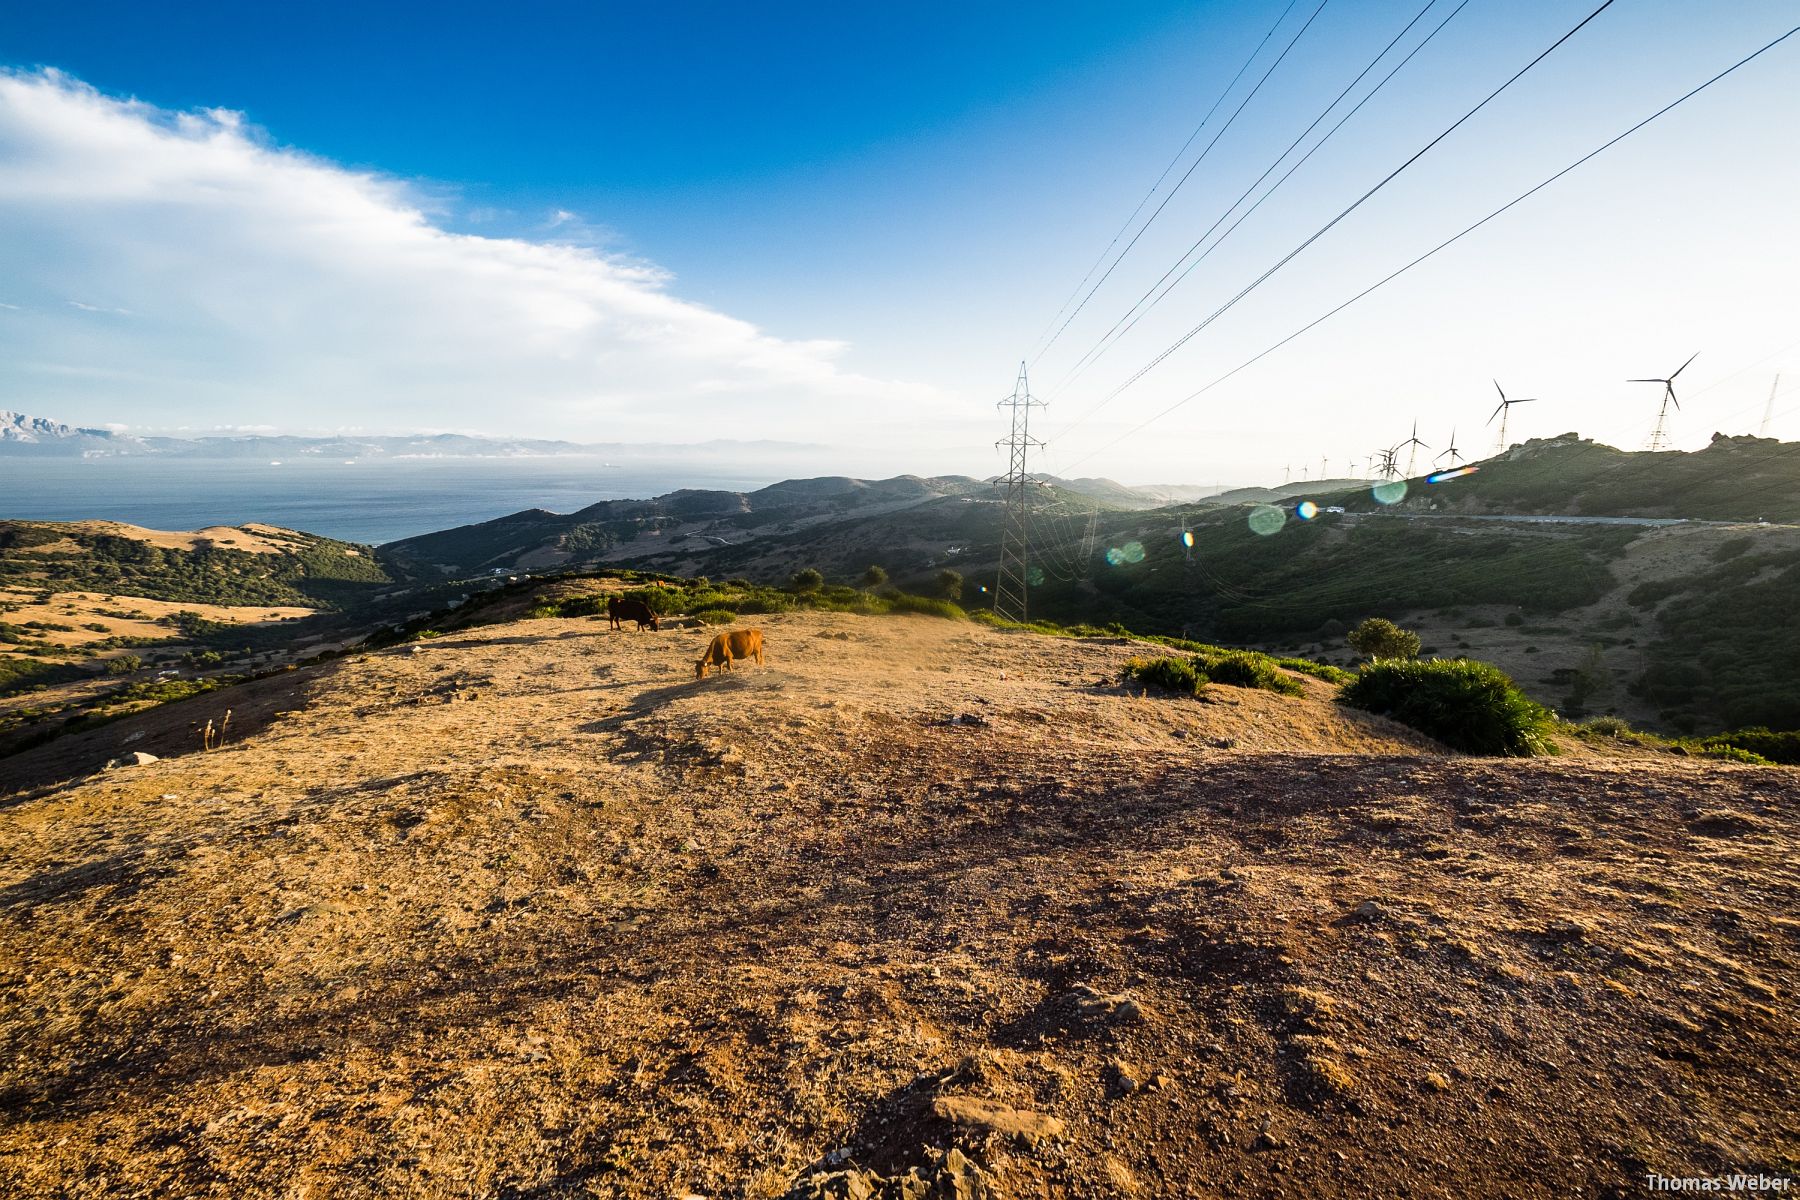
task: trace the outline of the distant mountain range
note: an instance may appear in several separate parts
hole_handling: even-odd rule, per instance
[[[578,455],[637,459],[734,450],[784,451],[819,450],[824,448],[788,442],[715,440],[693,444],[653,443],[580,443],[558,440],[478,437],[458,434],[371,436],[218,435],[197,437],[139,436],[103,429],[77,427],[17,412],[0,410],[0,456],[79,457],[169,456],[215,459],[303,458],[344,459],[443,457],[537,457]]]

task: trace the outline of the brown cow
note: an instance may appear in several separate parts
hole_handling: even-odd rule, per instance
[[[760,666],[764,661],[763,638],[760,628],[722,633],[714,637],[706,650],[696,664],[696,680],[704,679],[708,666],[717,666],[730,671],[734,660],[753,658]]]
[[[658,618],[652,609],[641,600],[609,597],[607,606],[609,619],[609,629],[623,629],[623,620],[635,620],[640,631],[646,624],[653,630],[659,630]]]

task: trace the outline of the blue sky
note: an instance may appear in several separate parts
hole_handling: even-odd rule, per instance
[[[15,71],[4,141],[43,169],[0,184],[0,242],[26,264],[0,296],[0,405],[91,424],[469,429],[580,437],[768,436],[833,443],[845,471],[991,471],[995,399],[1052,315],[1286,4],[523,6],[11,6],[0,19],[0,61]],[[1183,285],[1076,383],[1057,388],[1067,369],[1423,4],[1331,0],[1255,100],[1034,373],[1051,406],[1049,466],[1142,481],[1243,482],[1322,455],[1342,461],[1400,437],[1417,414],[1428,442],[1485,419],[1490,375],[1546,400],[1525,433],[1581,432],[1636,446],[1654,415],[1625,377],[1658,373],[1699,349],[1677,443],[1755,428],[1775,369],[1800,382],[1800,247],[1791,197],[1800,193],[1800,37],[1352,311],[1140,434],[1135,425],[1788,28],[1794,7],[1774,0],[1719,6],[1621,0],[1477,118],[1204,334],[1071,431],[1069,423],[1561,34],[1588,6],[1476,0]],[[1252,68],[1253,80],[1317,4],[1300,0]],[[499,275],[503,313],[490,312],[480,281]],[[241,113],[199,119],[169,144],[177,113]],[[1440,0],[1414,38],[1455,7]]]

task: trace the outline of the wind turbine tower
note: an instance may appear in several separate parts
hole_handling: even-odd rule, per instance
[[[1500,403],[1488,420],[1490,425],[1496,416],[1500,419],[1499,434],[1495,453],[1504,453],[1509,445],[1507,432],[1510,407],[1514,404],[1536,402],[1536,398],[1508,399],[1498,382],[1494,380],[1496,389],[1500,396]]]
[[[1673,381],[1697,356],[1698,351],[1667,378],[1632,379],[1627,382],[1646,382],[1662,384],[1664,389],[1657,420],[1647,448],[1652,452],[1665,451],[1668,447],[1666,419],[1669,406],[1672,403],[1679,412],[1679,403],[1673,387]]]
[[[1776,374],[1765,408],[1765,412],[1759,430],[1759,436],[1768,437],[1771,425],[1773,412],[1773,404],[1779,388],[1780,373]]]
[[[1419,448],[1430,449],[1427,445],[1416,437],[1416,420],[1414,421],[1410,438],[1400,444],[1400,447],[1410,447],[1408,465],[1406,476],[1410,479],[1414,474],[1414,469],[1416,462],[1416,453]]]
[[[1440,464],[1447,456],[1450,461],[1450,467],[1453,471],[1461,462],[1466,461],[1456,445],[1454,426],[1448,448],[1438,455],[1435,462]]]

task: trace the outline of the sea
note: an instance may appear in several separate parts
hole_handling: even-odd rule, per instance
[[[581,456],[255,461],[157,457],[59,458],[0,457],[0,519],[76,520],[107,519],[156,529],[189,530],[211,526],[269,523],[350,542],[375,544],[479,522],[537,507],[567,514],[602,500],[649,498],[682,488],[751,491],[788,477],[783,473],[753,474],[716,460],[617,463]]]

